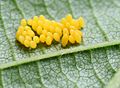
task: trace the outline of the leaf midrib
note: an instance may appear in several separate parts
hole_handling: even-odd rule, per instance
[[[120,41],[118,40],[116,41],[109,42],[99,43],[95,45],[82,46],[66,49],[60,50],[56,52],[53,53],[53,52],[41,55],[35,56],[30,57],[22,59],[22,60],[13,61],[8,63],[1,64],[0,66],[0,70],[5,69],[9,67],[17,66],[22,64],[38,61],[38,60],[49,59],[51,57],[61,56],[65,54],[67,54],[83,51],[90,50],[98,48],[106,47],[115,45],[119,45],[120,43]]]

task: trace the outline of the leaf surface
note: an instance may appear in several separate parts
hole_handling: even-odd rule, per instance
[[[105,88],[120,88],[120,70],[118,70],[118,71],[114,76],[112,79],[111,81],[110,79],[110,81]]]
[[[3,88],[61,88],[102,88],[110,81],[112,77],[120,66],[120,24],[120,0],[2,0],[0,3],[0,70],[0,87]],[[83,16],[86,22],[86,26],[83,31],[84,36],[82,45],[72,45],[65,48],[62,48],[60,44],[53,44],[49,47],[42,44],[38,45],[37,49],[31,50],[26,48],[20,44],[15,40],[15,34],[19,25],[21,19],[24,18],[28,19],[36,15],[45,15],[48,19],[58,20],[63,17],[68,13],[72,14],[74,18],[78,18],[79,16]]]

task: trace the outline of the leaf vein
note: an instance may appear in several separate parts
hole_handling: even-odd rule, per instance
[[[92,66],[92,62],[91,64],[93,69],[94,74],[101,84],[102,88],[105,84],[104,83],[97,74],[95,70],[93,64]],[[92,53],[90,49],[89,53],[90,51],[90,62],[92,59]]]
[[[103,29],[100,25],[94,11],[94,8],[92,4],[91,0],[88,0],[89,2],[90,7],[92,11],[93,16],[95,20],[96,24],[104,37],[105,41],[109,41],[109,39],[107,35]]]

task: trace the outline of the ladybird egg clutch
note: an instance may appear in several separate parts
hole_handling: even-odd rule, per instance
[[[64,48],[68,43],[68,42],[73,44],[77,43],[81,43],[82,37],[83,36],[81,31],[80,30],[84,27],[85,23],[83,18],[81,17],[80,17],[77,19],[73,19],[71,15],[69,14],[64,18],[62,18],[60,22],[57,22],[53,20],[49,20],[44,17],[43,15],[37,16],[35,16],[31,19],[25,20],[27,19],[22,19],[19,27],[18,28],[17,32],[16,33],[16,39],[22,44],[26,47],[35,48],[37,47],[37,44],[42,43],[44,43],[48,45],[51,45],[53,41],[60,42]]]

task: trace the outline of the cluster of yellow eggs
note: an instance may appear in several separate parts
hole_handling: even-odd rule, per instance
[[[16,33],[16,39],[22,44],[26,46],[24,47],[36,48],[38,43],[46,43],[47,45],[51,45],[53,41],[61,42],[59,41],[61,41],[62,46],[65,47],[68,43],[69,42],[73,44],[76,43],[81,43],[82,37],[82,32],[79,30],[84,27],[85,23],[83,18],[81,17],[78,19],[73,19],[71,15],[69,14],[64,18],[62,18],[60,22],[57,22],[53,20],[49,20],[47,19],[42,15],[41,14],[38,18],[38,16],[35,16],[31,19],[27,19],[29,20],[23,19],[21,20],[21,24],[18,28],[18,31]]]

